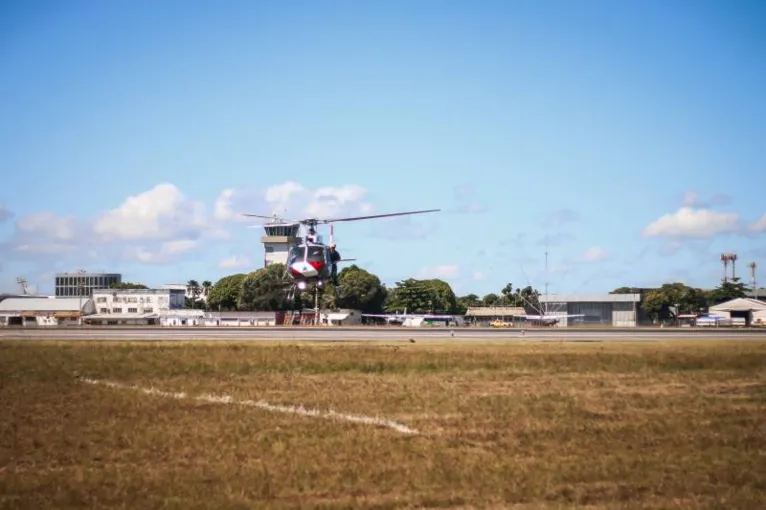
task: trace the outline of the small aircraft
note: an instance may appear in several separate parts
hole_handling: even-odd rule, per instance
[[[321,288],[332,276],[332,263],[330,246],[319,242],[316,227],[321,224],[330,224],[330,245],[333,244],[333,235],[334,231],[332,223],[364,220],[436,212],[441,209],[428,209],[393,213],[341,218],[323,219],[311,218],[300,220],[285,220],[289,223],[304,225],[308,232],[298,245],[292,247],[289,251],[285,275],[291,284],[289,294],[294,296],[295,288],[304,291],[311,283]],[[267,216],[245,213],[244,216],[274,220],[274,216]],[[337,262],[351,261],[356,259],[341,259]]]
[[[526,315],[522,316],[533,325],[552,326],[558,323],[561,319],[568,318],[579,318],[584,317],[584,314],[553,315],[544,315]]]

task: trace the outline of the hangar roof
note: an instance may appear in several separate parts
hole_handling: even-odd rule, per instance
[[[472,317],[505,317],[516,316],[518,317],[526,315],[526,310],[522,307],[496,306],[487,306],[485,307],[468,307],[465,316]]]
[[[540,295],[540,302],[557,303],[574,303],[578,302],[599,303],[607,303],[623,302],[638,303],[641,299],[641,295],[637,293],[635,294],[558,294]]]
[[[80,298],[10,298],[0,301],[0,311],[10,312],[31,311],[45,312],[52,311],[79,311],[81,303],[84,308],[90,298],[83,297],[81,302]]]
[[[737,298],[730,301],[709,307],[710,312],[717,311],[759,311],[766,310],[766,302],[748,298]]]

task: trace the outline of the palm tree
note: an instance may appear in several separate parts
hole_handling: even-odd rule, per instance
[[[187,282],[187,290],[192,296],[191,301],[192,299],[192,309],[196,308],[195,307],[195,302],[202,289],[197,281],[192,279]]]
[[[203,295],[206,299],[208,297],[213,285],[211,281],[206,280],[202,282],[202,287]]]

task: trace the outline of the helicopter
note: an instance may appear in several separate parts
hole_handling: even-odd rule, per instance
[[[352,217],[326,219],[310,218],[299,220],[285,220],[289,223],[302,225],[306,228],[307,233],[300,243],[292,247],[289,252],[284,276],[290,284],[289,294],[294,295],[296,288],[303,292],[309,285],[324,286],[326,282],[332,279],[332,264],[330,247],[333,243],[333,223],[353,221],[437,212],[441,209],[422,210]],[[326,245],[318,240],[317,226],[321,224],[330,224],[330,244]],[[274,220],[275,216],[267,216],[247,213],[243,213],[243,216]],[[351,261],[356,259],[341,259],[337,262]]]

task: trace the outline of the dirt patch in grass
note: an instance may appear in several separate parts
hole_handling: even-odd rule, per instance
[[[562,344],[540,343],[425,345],[274,345],[223,343],[124,344],[116,343],[0,343],[0,507],[6,508],[155,508],[323,507],[332,508],[556,508],[573,505],[595,508],[763,508],[766,482],[766,343],[704,342]],[[205,394],[384,418],[403,422],[419,434],[403,434],[393,429],[335,419],[274,412],[261,408],[145,394],[141,391],[84,384],[83,376],[194,396]]]

